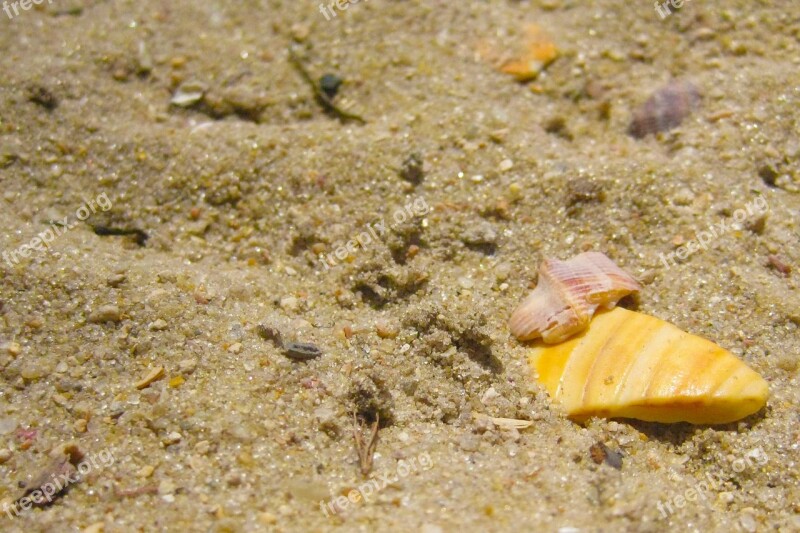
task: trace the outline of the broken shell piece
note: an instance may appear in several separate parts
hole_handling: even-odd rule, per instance
[[[480,413],[473,413],[474,420],[483,421],[488,420],[497,426],[506,429],[516,429],[518,430],[527,428],[533,425],[533,421],[517,419],[494,417]]]
[[[164,368],[161,366],[159,366],[154,368],[141,380],[135,384],[136,388],[140,390],[146,388],[154,382],[160,379],[164,376]]]
[[[628,418],[665,423],[722,424],[735,421],[757,412],[765,405],[768,395],[768,385],[764,379],[728,351],[708,340],[685,332],[661,319],[620,308],[598,314],[584,333],[556,346],[547,346],[540,342],[529,355],[529,364],[554,401],[562,406],[573,420],[581,422],[593,416],[612,418]]]
[[[500,71],[512,76],[522,83],[537,78],[544,69],[558,57],[558,51],[552,40],[542,28],[535,24],[525,24],[524,29],[524,34],[515,46],[510,47],[504,46],[492,39],[483,40],[478,44],[477,52],[480,57]]]
[[[518,56],[505,62],[500,68],[502,72],[514,76],[518,81],[525,82],[536,78],[542,70],[557,58],[558,53],[554,44],[538,25],[530,24],[525,29],[524,49]]]
[[[541,337],[545,343],[558,343],[585,329],[598,307],[613,308],[621,298],[641,289],[639,283],[600,252],[586,252],[566,261],[546,259],[539,268],[539,281],[537,287],[517,308],[512,315],[509,324],[511,333],[520,340],[531,340]]]
[[[182,84],[175,92],[170,102],[173,105],[178,107],[187,108],[192,106],[202,100],[208,88],[202,83],[195,81],[190,81]]]

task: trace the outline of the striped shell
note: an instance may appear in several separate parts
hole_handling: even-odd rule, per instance
[[[668,130],[676,127],[699,106],[701,98],[700,92],[695,85],[687,81],[673,81],[658,90],[639,107],[634,111],[632,120],[627,133],[636,138],[642,138],[648,135]]]
[[[598,307],[613,308],[619,299],[640,289],[640,285],[633,278],[600,252],[586,252],[566,261],[546,259],[539,268],[539,282],[535,289],[514,311],[509,322],[511,333],[520,340],[531,340],[541,337],[545,343],[558,343],[585,329]]]
[[[557,346],[548,346],[538,342],[530,355],[529,364],[554,401],[564,407],[569,416],[579,422],[593,416],[630,418],[669,423],[682,421],[697,424],[720,424],[735,421],[759,411],[767,402],[768,386],[764,379],[729,352],[708,340],[687,333],[660,319],[621,308],[616,309],[598,314],[584,333]]]

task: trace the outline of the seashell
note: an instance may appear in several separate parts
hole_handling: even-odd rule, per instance
[[[512,75],[520,82],[526,82],[534,79],[551,63],[557,58],[558,54],[556,46],[537,24],[528,24],[525,29],[525,37],[521,53],[515,57],[503,63],[500,68],[501,72]]]
[[[526,82],[537,78],[544,69],[558,57],[559,53],[553,41],[541,27],[535,24],[525,24],[523,28],[524,33],[515,46],[506,47],[491,39],[480,42],[478,46],[477,52],[480,57],[502,72],[510,75],[520,82]]]
[[[735,421],[757,412],[765,405],[768,395],[768,385],[764,379],[731,353],[710,341],[683,331],[661,319],[620,308],[598,314],[585,332],[561,344],[549,346],[539,342],[530,355],[529,364],[554,401],[562,406],[571,418],[580,422],[592,416],[630,418],[659,422],[687,422],[695,424],[721,424]]]
[[[636,138],[642,138],[648,135],[668,130],[676,127],[699,106],[701,98],[698,88],[689,81],[672,81],[655,92],[638,108],[634,111],[632,120],[627,133]]]
[[[585,252],[565,261],[545,259],[539,268],[539,281],[537,287],[514,311],[509,322],[511,333],[520,340],[531,340],[541,337],[545,343],[558,343],[585,329],[598,307],[613,308],[619,299],[641,289],[640,285],[633,278],[600,252]]]
[[[187,108],[194,105],[202,100],[208,88],[202,83],[194,81],[190,81],[188,82],[184,82],[174,93],[170,103],[178,107]]]

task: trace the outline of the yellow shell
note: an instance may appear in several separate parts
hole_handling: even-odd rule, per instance
[[[765,405],[768,395],[768,385],[764,379],[731,353],[710,341],[685,332],[662,320],[621,308],[595,315],[587,330],[563,343],[551,346],[537,341],[529,358],[529,364],[554,401],[563,406],[571,418],[579,422],[593,416],[613,418],[619,417],[669,423],[682,421],[698,424],[720,424],[735,421],[757,412]]]

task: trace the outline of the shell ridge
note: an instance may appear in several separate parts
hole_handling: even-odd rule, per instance
[[[594,375],[594,372],[598,362],[601,358],[606,349],[614,340],[614,336],[625,325],[624,321],[618,321],[613,324],[613,326],[607,329],[608,335],[603,344],[597,351],[587,374],[580,402],[580,405],[585,406],[587,405],[586,398],[587,391]]]

